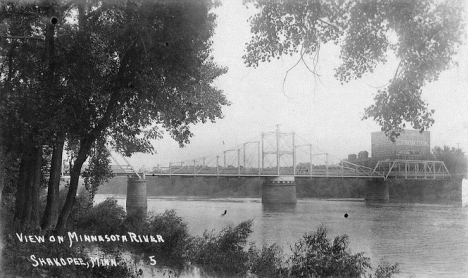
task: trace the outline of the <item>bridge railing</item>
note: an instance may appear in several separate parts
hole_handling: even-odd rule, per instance
[[[342,161],[337,164],[325,165],[317,165],[303,164],[294,166],[276,168],[278,167],[261,168],[247,167],[240,166],[236,167],[231,166],[227,167],[213,167],[198,165],[180,165],[168,167],[161,167],[152,174],[163,176],[224,176],[239,177],[243,176],[248,177],[276,176],[280,175],[302,177],[324,177],[329,178],[334,177],[377,178],[434,179],[450,179],[452,176],[447,169],[443,161],[403,160],[385,160],[378,161],[374,168],[363,166],[346,161]]]

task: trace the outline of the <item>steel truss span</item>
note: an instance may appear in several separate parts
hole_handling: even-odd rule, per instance
[[[384,173],[385,178],[393,178],[416,179],[450,179],[451,176],[445,165],[443,161],[414,160],[384,160],[382,161],[378,161],[374,169],[375,172]]]

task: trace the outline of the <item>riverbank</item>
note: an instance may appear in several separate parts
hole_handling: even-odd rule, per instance
[[[153,270],[174,277],[186,270],[199,272],[198,277],[301,277],[300,273],[321,277],[320,272],[339,277],[368,275],[376,278],[378,271],[383,269],[389,278],[397,271],[397,265],[380,265],[375,269],[371,268],[370,258],[359,253],[353,254],[348,247],[348,237],[344,235],[338,236],[333,240],[327,237],[327,229],[321,226],[295,239],[296,243],[292,253],[288,255],[283,253],[283,247],[276,245],[262,245],[248,244],[247,239],[253,231],[254,220],[242,220],[234,225],[223,225],[221,230],[216,231],[205,230],[202,235],[193,235],[188,232],[187,223],[173,209],[147,216],[139,214],[126,214],[124,208],[114,199],[102,199],[92,207],[88,205],[89,197],[80,195],[65,234],[57,234],[52,231],[30,230],[18,230],[9,224],[5,234],[11,235],[5,238],[3,277],[107,277],[126,278],[141,274],[153,276]],[[309,264],[304,265],[303,261],[307,261],[316,267],[311,268]],[[247,214],[242,214],[242,219],[248,219]],[[127,254],[134,254],[136,257],[128,258]],[[234,215],[233,210],[229,209],[229,215]],[[204,217],[199,212],[197,216]]]

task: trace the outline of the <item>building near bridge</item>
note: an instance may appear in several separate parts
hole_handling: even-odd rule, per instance
[[[368,151],[361,151],[357,154],[349,154],[347,161],[367,167],[374,168],[378,161],[387,160],[387,159],[394,160],[398,159],[405,160],[435,160],[431,153],[430,136],[430,131],[425,131],[421,133],[417,130],[404,130],[397,139],[393,142],[386,136],[384,132],[371,132],[371,150],[370,157]]]
[[[396,139],[394,143],[386,136],[384,132],[375,132],[371,133],[371,157],[381,159],[413,159],[417,160],[430,158],[431,153],[430,140],[430,132],[428,131],[419,132],[418,130],[404,130]]]
[[[365,151],[360,151],[358,154],[358,159],[368,159],[369,154],[368,152],[364,150]]]

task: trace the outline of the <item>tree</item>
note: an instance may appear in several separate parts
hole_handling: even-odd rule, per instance
[[[373,276],[368,272],[372,269],[370,265],[370,258],[366,257],[363,253],[352,254],[348,247],[349,243],[347,235],[338,236],[334,238],[333,242],[327,238],[327,230],[321,225],[316,232],[309,234],[304,234],[302,238],[291,248],[293,253],[289,259],[290,263],[290,275],[293,277],[383,277],[390,277],[399,272],[398,264],[391,265],[387,264],[379,265]]]
[[[8,163],[12,163],[18,157],[21,161],[19,171],[19,177],[16,192],[16,203],[15,218],[25,226],[36,226],[39,217],[37,208],[39,193],[42,146],[48,142],[48,130],[54,127],[54,122],[47,119],[53,119],[52,115],[58,111],[54,107],[54,101],[53,97],[46,88],[46,83],[50,86],[50,70],[44,61],[48,61],[44,54],[49,47],[44,45],[43,39],[37,36],[37,23],[48,14],[43,8],[33,5],[19,7],[13,3],[2,3],[0,18],[2,23],[1,27],[0,54],[2,58],[0,77],[2,94],[0,100],[0,108],[2,115],[0,122],[2,131],[2,147],[10,154]]]
[[[443,161],[445,164],[450,174],[454,175],[463,175],[465,178],[467,174],[468,164],[467,158],[465,154],[462,149],[448,146],[445,145],[442,147],[437,146],[433,148],[432,152],[436,160]]]
[[[198,122],[213,121],[222,116],[221,107],[229,104],[221,91],[212,85],[213,81],[227,70],[215,64],[211,55],[211,37],[213,33],[215,17],[210,11],[212,1],[188,1],[158,2],[132,0],[110,1],[89,1],[39,2],[49,11],[53,6],[58,22],[55,34],[55,60],[61,67],[54,69],[55,89],[41,96],[42,102],[56,104],[54,113],[42,113],[47,120],[58,123],[48,127],[49,134],[56,138],[65,138],[75,153],[70,171],[71,178],[67,198],[57,221],[56,229],[63,230],[73,206],[83,163],[87,160],[93,147],[106,145],[126,155],[139,151],[153,152],[150,140],[159,138],[164,130],[168,130],[172,137],[183,146],[191,138],[190,125]],[[33,3],[13,5],[18,9],[38,7]],[[18,16],[17,10],[4,8],[6,19],[11,14]],[[18,41],[6,32],[7,42]],[[24,45],[30,45],[33,39],[21,40]],[[39,113],[51,105],[40,106]],[[25,67],[17,67],[18,72],[26,71]],[[42,75],[38,74],[34,77],[39,80]],[[33,34],[21,34],[22,38]],[[74,15],[78,20],[71,20]],[[44,36],[39,30],[39,37]],[[33,137],[41,135],[36,132]]]
[[[313,68],[309,67],[303,58],[305,54],[311,56],[316,64],[318,60],[320,49],[325,44],[333,42],[341,47],[342,65],[336,69],[335,76],[343,83],[360,78],[367,72],[371,73],[378,65],[386,62],[389,51],[393,52],[400,62],[393,76],[386,87],[377,91],[374,104],[365,109],[364,119],[373,118],[393,141],[408,124],[421,131],[428,129],[434,122],[432,116],[435,110],[429,110],[427,104],[421,98],[423,88],[427,83],[437,80],[441,72],[456,63],[453,59],[458,46],[462,43],[465,25],[463,16],[465,1],[457,0],[417,0],[413,1],[399,0],[378,0],[374,1],[360,0],[335,0],[331,1],[311,0],[250,0],[258,11],[250,20],[253,36],[246,48],[244,59],[248,66],[257,67],[259,63],[269,61],[273,58],[299,53],[300,57],[298,63],[302,61],[313,73]]]
[[[210,85],[214,79],[226,71],[216,66],[210,57],[211,45],[210,40],[214,26],[214,17],[209,11],[210,2],[184,2],[158,3],[125,1],[119,2],[112,1],[99,6],[78,6],[80,40],[77,46],[87,48],[85,53],[75,48],[73,52],[81,55],[68,55],[72,60],[71,65],[78,65],[69,77],[70,88],[81,92],[84,85],[90,95],[82,99],[86,113],[81,113],[81,119],[78,123],[76,136],[79,142],[79,150],[71,172],[71,183],[66,202],[57,222],[58,229],[63,229],[72,207],[77,185],[80,169],[88,154],[92,143],[100,136],[110,136],[112,146],[126,155],[138,150],[152,151],[147,139],[160,138],[160,127],[153,125],[158,122],[182,145],[187,142],[190,136],[189,125],[199,121],[214,120],[222,115],[220,107],[227,104],[222,92]],[[83,76],[93,77],[87,85],[83,83]],[[86,99],[92,99],[94,103],[86,103]]]

